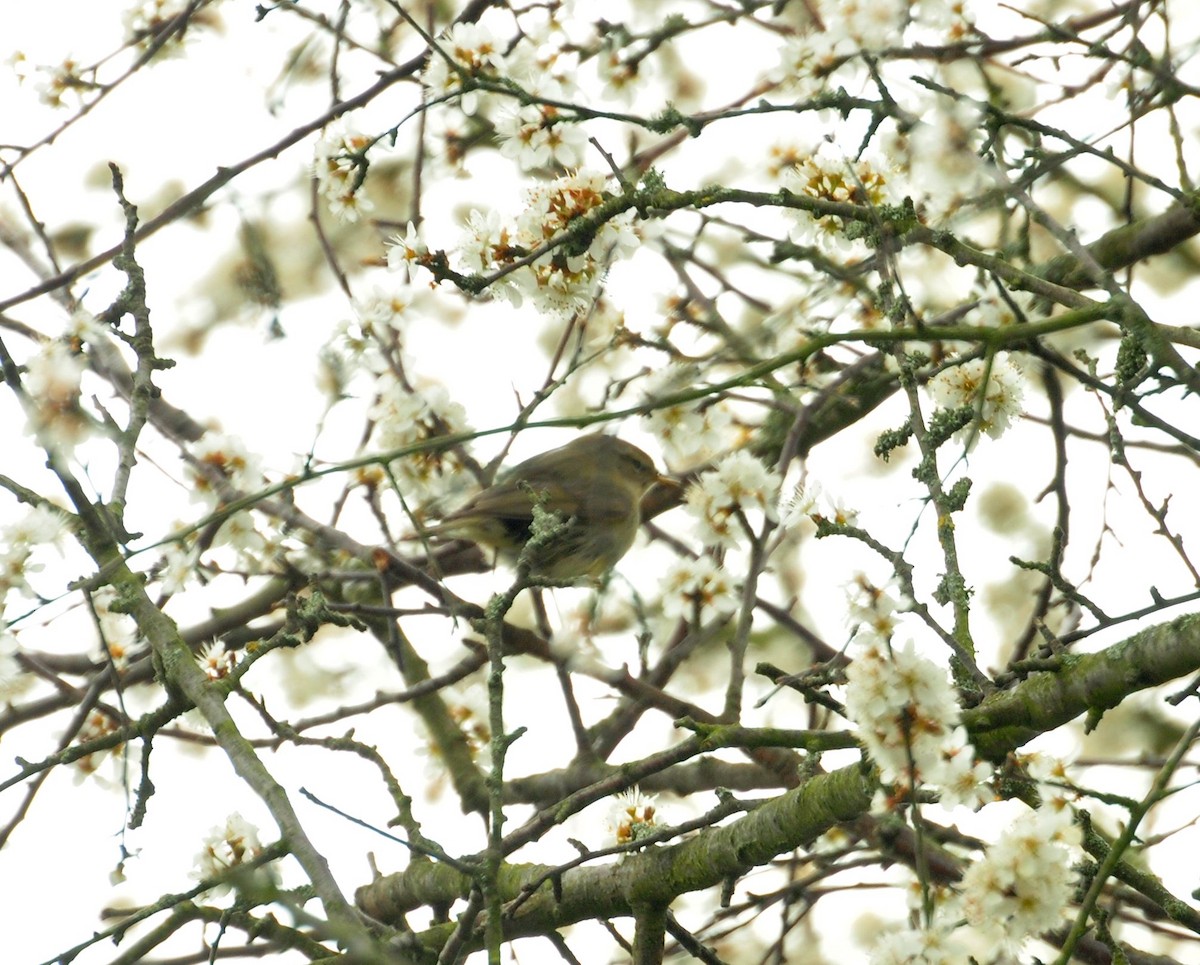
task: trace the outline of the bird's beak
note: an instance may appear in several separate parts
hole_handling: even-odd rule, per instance
[[[654,483],[643,496],[640,508],[642,521],[646,521],[681,503],[682,499],[683,484],[669,476],[658,475]]]

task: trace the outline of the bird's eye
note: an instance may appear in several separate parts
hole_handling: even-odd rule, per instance
[[[657,475],[657,471],[652,462],[641,454],[627,453],[624,457],[624,462],[629,470],[641,476],[645,476],[652,477]]]

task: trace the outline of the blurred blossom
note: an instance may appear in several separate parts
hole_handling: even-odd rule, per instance
[[[905,189],[922,205],[929,218],[938,222],[953,213],[990,183],[985,176],[985,163],[978,153],[984,131],[982,111],[971,103],[927,94],[921,103],[909,105],[910,110],[922,120],[902,135],[894,135],[887,150],[890,156],[908,171],[908,184]]]
[[[197,881],[204,881],[220,876],[231,869],[247,864],[261,855],[263,848],[256,827],[236,812],[229,816],[223,825],[214,826],[203,840],[201,849],[196,855],[190,876]],[[227,890],[231,886],[224,884],[216,887],[209,894],[215,894]],[[258,871],[273,877],[273,872],[265,868]]]
[[[354,300],[354,307],[361,337],[374,339],[380,346],[389,349],[400,346],[400,326],[412,308],[413,298],[410,294],[385,289],[374,285],[368,294]]]
[[[697,387],[702,378],[699,367],[691,365],[674,365],[652,374],[644,389],[644,400],[655,408],[646,416],[646,427],[662,443],[667,463],[679,471],[706,462],[717,452],[727,449],[731,441],[732,417],[725,402],[702,399],[663,405],[658,401]]]
[[[391,373],[384,373],[379,381],[377,398],[368,415],[374,424],[372,444],[383,451],[406,449],[440,437],[468,432],[470,428],[463,405],[451,400],[444,386],[434,385],[419,393],[402,387]],[[463,470],[459,455],[451,448],[431,444],[427,449],[414,451],[393,460],[391,466],[405,485],[404,496],[411,509],[438,500],[456,487]]]
[[[112,587],[104,586],[91,593],[90,599],[93,612],[98,625],[100,654],[102,660],[110,659],[118,670],[124,669],[131,655],[142,639],[133,618],[128,614],[115,611],[113,605],[117,598],[117,593]]]
[[[628,48],[620,48],[605,46],[594,59],[604,94],[609,98],[626,105],[631,104],[639,90],[644,86],[652,70],[649,66],[652,62],[645,59],[635,59],[634,53]]]
[[[971,319],[975,324],[990,328],[1004,328],[1039,318],[1043,314],[1037,309],[1036,296],[1029,292],[1007,290],[1002,294],[990,288],[977,294],[977,305],[972,314]]]
[[[832,19],[835,24],[834,30],[844,32],[846,38],[855,46],[862,49],[880,49],[894,45],[903,32],[910,15],[910,0],[837,0],[836,15]]]
[[[1051,782],[1066,783],[1068,779],[1066,774],[1067,764],[1062,758],[1054,756],[1042,751],[1021,751],[1013,754],[1014,762],[1024,768],[1031,778],[1040,782],[1051,783]]]
[[[183,589],[195,576],[195,570],[198,560],[198,553],[193,540],[174,540],[163,546],[159,564],[156,570],[161,590],[165,595],[173,595]],[[184,524],[178,522],[174,528],[178,530],[185,528]]]
[[[118,730],[118,725],[109,715],[98,710],[92,710],[78,731],[72,744],[81,745],[107,737]],[[97,750],[76,759],[72,764],[75,769],[75,782],[79,783],[96,773],[103,761],[123,746],[119,743],[112,746]]]
[[[25,670],[17,656],[20,650],[20,646],[16,636],[9,631],[2,621],[0,621],[0,705],[6,706],[11,705],[12,701],[30,689],[35,679],[33,675]]]
[[[78,108],[84,101],[83,93],[92,89],[94,85],[84,77],[85,68],[72,57],[68,55],[56,65],[30,65],[23,61],[19,64],[18,76],[23,80],[29,79],[41,103],[52,108]]]
[[[557,101],[563,101],[578,98],[579,90],[576,80],[579,72],[579,56],[577,52],[564,49],[565,38],[551,39],[546,35],[540,39],[528,33],[512,49],[502,61],[501,73],[519,85],[533,98]]]
[[[82,377],[86,367],[86,358],[66,341],[54,339],[46,342],[25,362],[26,370],[22,383],[33,405],[28,414],[31,429],[44,444],[59,446],[68,451],[84,439],[89,432],[88,424],[79,407]]]
[[[174,25],[173,21],[185,13],[189,14],[185,29],[180,29],[173,33],[170,41],[155,52],[156,57],[181,52],[183,42],[201,27],[219,26],[219,21],[212,11],[213,4],[197,6],[184,0],[138,0],[125,9],[122,16],[126,42],[148,46],[159,39],[164,30]]]
[[[53,340],[43,343],[41,348],[25,362],[25,376],[22,382],[26,391],[39,403],[45,406],[63,407],[78,401],[79,387],[86,366],[83,355],[64,341]]]
[[[710,556],[702,556],[696,559],[680,559],[673,564],[662,579],[662,604],[664,615],[702,622],[708,617],[728,614],[736,610],[740,602],[738,590],[727,571],[717,565]]]
[[[69,318],[64,335],[68,343],[74,345],[80,343],[85,344],[105,340],[109,337],[109,331],[107,327],[100,323],[92,313],[81,307],[77,307]]]
[[[789,37],[780,48],[778,65],[768,73],[768,80],[777,85],[777,96],[788,96],[803,100],[810,98],[824,91],[837,62],[837,51],[828,33],[823,31],[811,31],[800,35]]]
[[[940,925],[929,928],[907,928],[885,934],[871,949],[870,965],[959,965],[972,960],[968,949],[960,940],[952,926]]]
[[[443,691],[447,711],[451,720],[461,734],[467,753],[480,768],[489,768],[491,764],[492,737],[489,724],[488,699],[485,685],[476,678],[459,685],[454,692]],[[417,754],[426,757],[425,775],[427,782],[426,792],[434,802],[438,799],[449,782],[449,773],[439,742],[431,737],[423,721],[416,719],[414,725],[414,744]]]
[[[70,531],[65,515],[45,505],[38,505],[28,510],[14,522],[0,527],[0,605],[9,591],[18,590],[35,595],[28,582],[28,575],[44,570],[44,564],[36,558],[51,549],[60,550],[64,538]]]
[[[222,433],[209,432],[195,445],[192,454],[195,463],[189,463],[189,473],[193,487],[193,498],[209,501],[220,502],[223,497],[216,491],[217,483],[208,473],[214,474],[240,493],[252,492],[262,487],[263,479],[260,459],[251,453],[239,439]]]
[[[902,610],[901,601],[890,586],[879,587],[870,582],[865,576],[860,574],[847,591],[848,604],[847,613],[847,620],[851,627],[866,626],[882,639],[890,639],[896,627],[898,615]]]

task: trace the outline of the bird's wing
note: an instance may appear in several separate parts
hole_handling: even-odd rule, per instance
[[[528,522],[532,517],[532,506],[544,496],[543,507],[552,512],[565,512],[572,502],[562,485],[553,481],[536,480],[527,488],[514,484],[500,484],[482,492],[447,519],[491,516]]]

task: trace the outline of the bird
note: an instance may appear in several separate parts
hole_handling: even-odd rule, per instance
[[[640,506],[643,495],[656,484],[675,486],[674,480],[659,473],[652,458],[641,449],[614,436],[598,432],[583,435],[561,447],[536,455],[512,468],[494,484],[482,490],[461,507],[424,530],[425,536],[469,539],[490,546],[504,556],[520,560],[528,566],[530,576],[554,583],[569,583],[584,578],[597,580],[623,557],[633,543],[641,521]],[[558,519],[526,549],[534,533],[535,505]]]

